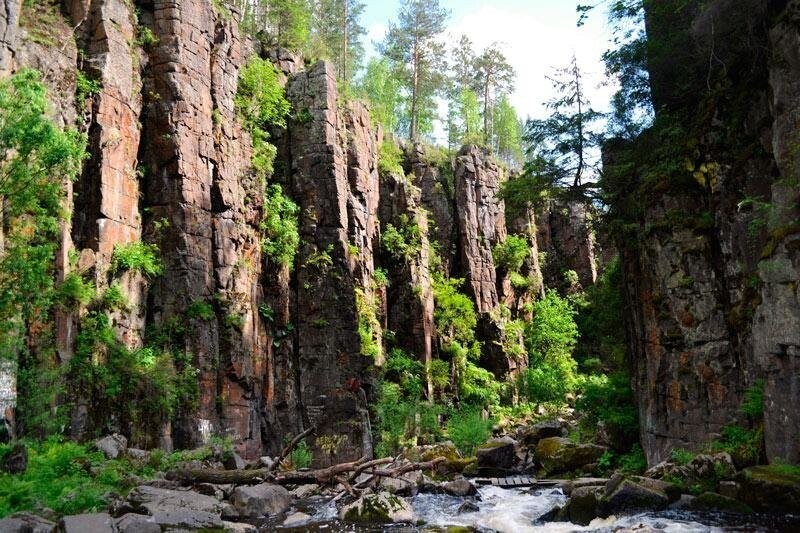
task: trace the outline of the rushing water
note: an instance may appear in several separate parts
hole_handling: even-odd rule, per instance
[[[740,518],[730,515],[710,514],[691,514],[674,511],[642,514],[617,518],[597,519],[585,527],[569,523],[540,523],[537,519],[557,505],[563,505],[567,499],[559,489],[551,489],[531,492],[526,489],[504,489],[486,486],[480,488],[479,512],[459,514],[458,510],[465,499],[441,494],[420,494],[410,500],[419,524],[414,526],[370,527],[346,525],[338,521],[335,506],[328,501],[317,499],[307,501],[298,508],[313,516],[308,522],[293,528],[283,528],[274,525],[265,527],[264,531],[337,533],[342,532],[447,532],[449,528],[458,528],[458,532],[465,531],[514,533],[591,531],[600,533],[620,531],[679,533],[713,533],[727,531],[748,532],[775,531],[800,532],[800,517],[769,518],[761,517]]]

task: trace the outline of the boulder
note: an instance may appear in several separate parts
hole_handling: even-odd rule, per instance
[[[296,527],[303,524],[308,521],[313,517],[305,513],[299,512],[295,512],[288,516],[284,521],[282,525],[285,527]]]
[[[163,529],[178,528],[197,529],[222,527],[222,521],[220,517],[223,507],[223,503],[213,497],[186,490],[171,490],[143,485],[133,489],[128,495],[127,504],[134,511],[152,516],[154,522]]]
[[[135,460],[140,461],[145,461],[149,460],[150,454],[148,451],[140,449],[134,448],[127,448],[125,452],[128,457]]]
[[[502,438],[492,439],[477,449],[475,455],[476,455],[478,468],[498,469],[505,470],[511,469],[514,465],[516,461],[516,456],[515,451],[516,441],[507,436]]]
[[[652,487],[647,487],[629,479],[623,479],[615,486],[607,487],[605,494],[599,503],[599,507],[601,516],[628,514],[644,511],[657,511],[666,509],[670,502],[669,497],[663,492]]]
[[[116,525],[112,517],[107,513],[91,513],[69,516],[64,516],[59,523],[59,531],[62,533],[85,533],[89,532],[96,533],[116,533]]]
[[[132,513],[127,513],[116,520],[116,524],[117,530],[121,533],[161,533],[161,527],[154,520],[151,516]]]
[[[477,512],[480,510],[477,504],[471,501],[467,500],[462,503],[457,510],[457,514],[464,514],[473,512]]]
[[[698,483],[704,485],[715,484],[719,478],[732,476],[737,472],[731,455],[723,452],[714,454],[698,454],[688,464],[680,465],[670,462],[661,462],[647,470],[643,476],[656,479],[668,478],[681,480],[684,486],[691,486]]]
[[[441,456],[446,460],[437,465],[436,470],[439,474],[461,474],[467,466],[475,462],[475,458],[464,458],[452,442],[447,441],[433,445],[419,446],[413,449],[408,455],[409,459],[417,459],[421,461],[431,461]]]
[[[682,493],[681,487],[669,482],[657,479],[653,479],[640,476],[627,476],[617,473],[609,479],[605,485],[605,490],[606,494],[611,494],[619,486],[621,482],[627,479],[638,485],[657,492],[664,493],[667,497],[670,503],[677,501],[680,497]]]
[[[567,433],[561,422],[554,420],[543,421],[523,429],[519,434],[519,438],[521,443],[526,446],[535,448],[539,441],[545,438],[560,437],[565,437]]]
[[[233,452],[227,456],[223,462],[226,469],[231,470],[242,470],[247,467],[247,463],[237,452]]]
[[[565,473],[579,470],[588,465],[596,462],[606,451],[605,447],[592,444],[576,444],[567,439],[559,437],[551,437],[540,440],[536,446],[535,457],[548,475],[560,473]]]
[[[297,487],[290,491],[291,495],[296,498],[301,499],[309,497],[313,495],[319,491],[319,485],[315,484],[305,484]]]
[[[291,506],[291,495],[288,490],[281,486],[264,483],[259,485],[249,486],[241,486],[234,489],[230,499],[231,504],[236,508],[241,517],[255,518],[283,513]]]
[[[450,482],[446,482],[441,485],[442,490],[449,495],[461,497],[472,496],[478,493],[476,486],[463,477]]]
[[[410,505],[404,498],[385,492],[363,495],[353,503],[342,508],[339,513],[340,519],[347,522],[364,523],[410,523],[414,521],[414,514]]]
[[[0,520],[0,532],[7,533],[52,533],[56,527],[55,523],[31,513],[23,512],[13,514]]]
[[[740,484],[739,499],[757,512],[778,513],[797,513],[800,508],[800,467],[785,465],[753,466],[738,473],[735,479]]]
[[[105,455],[108,459],[115,459],[123,455],[127,448],[127,439],[125,436],[118,434],[114,434],[101,438],[94,443],[94,447]]]
[[[412,496],[416,495],[422,480],[422,471],[410,472],[396,478],[390,477],[382,477],[379,482],[379,490],[389,492],[393,494]]]
[[[562,509],[556,514],[556,519],[560,521],[566,521],[585,526],[599,516],[599,501],[602,494],[602,488],[597,486],[584,486],[573,489],[570,499]]]
[[[753,509],[746,504],[737,500],[717,493],[705,492],[696,497],[689,502],[686,509],[692,511],[698,511],[723,512],[739,514],[753,514]]]

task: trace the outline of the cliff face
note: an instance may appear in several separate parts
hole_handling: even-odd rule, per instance
[[[124,0],[66,0],[27,8],[12,0],[0,5],[0,72],[6,76],[24,67],[38,68],[50,90],[54,117],[63,125],[74,125],[88,135],[90,156],[77,182],[64,184],[72,219],[63,229],[57,265],[59,281],[73,270],[92,280],[99,292],[118,282],[129,305],[108,312],[118,341],[132,350],[144,346],[155,334],[188,359],[200,387],[196,405],[183,406],[172,419],[144,428],[112,427],[97,417],[91,398],[76,397],[69,428],[75,438],[87,438],[109,429],[127,432],[138,446],[193,447],[213,436],[229,436],[246,458],[281,450],[286,438],[313,426],[317,429],[310,441],[318,465],[372,454],[369,403],[376,398],[375,379],[384,360],[384,330],[392,331],[392,343],[427,364],[440,355],[434,321],[433,269],[440,268],[443,275],[463,277],[484,323],[479,335],[487,349],[485,365],[502,378],[522,366],[502,352],[500,303],[520,312],[505,273],[498,274],[491,248],[508,236],[503,205],[497,195],[503,172],[489,155],[476,147],[466,147],[454,162],[429,162],[425,147],[408,147],[402,163],[409,175],[378,171],[378,150],[383,134],[371,125],[367,108],[357,102],[341,103],[332,66],[322,61],[310,66],[282,49],[264,54],[282,71],[292,113],[286,127],[271,133],[278,152],[273,179],[299,206],[300,246],[292,268],[276,264],[262,251],[263,185],[251,172],[252,142],[237,120],[234,104],[239,72],[255,47],[238,33],[235,13],[220,12],[207,0],[132,2]],[[165,272],[149,279],[138,273],[112,271],[115,248],[139,241],[156,244]],[[87,309],[55,312],[57,363],[66,364],[73,356]],[[413,225],[418,236],[412,251],[400,261],[387,252],[381,238],[388,226]],[[531,213],[513,227],[528,236],[533,252],[524,272],[541,281]],[[0,377],[3,407],[13,403],[13,380],[6,370]],[[435,241],[442,265],[432,261]]]
[[[800,389],[800,301],[797,288],[800,277],[800,168],[797,164],[800,111],[799,11],[796,2],[746,2],[747,6],[721,0],[697,8],[650,6],[647,19],[650,37],[670,33],[669,43],[687,60],[681,65],[668,53],[652,58],[650,67],[655,99],[660,118],[683,117],[694,142],[686,152],[687,179],[652,182],[642,174],[629,176],[635,186],[621,196],[628,205],[642,205],[640,214],[627,220],[636,233],[618,240],[624,273],[635,387],[639,401],[643,443],[650,463],[664,459],[672,447],[699,449],[730,423],[749,423],[739,408],[747,389],[764,380],[764,426],[767,458],[794,461],[800,459],[798,396]],[[714,90],[702,99],[681,93],[687,79],[703,79]],[[606,165],[613,167],[619,145],[606,153]],[[707,67],[710,52],[724,67]],[[635,143],[646,148],[652,142],[647,133]]]

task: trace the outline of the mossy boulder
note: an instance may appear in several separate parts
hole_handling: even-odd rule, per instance
[[[484,444],[476,450],[477,466],[482,469],[486,468],[491,469],[511,469],[517,460],[515,451],[516,441],[507,436],[501,438],[493,439]]]
[[[352,523],[389,524],[394,523],[412,523],[414,519],[414,514],[410,505],[404,498],[385,492],[363,495],[353,503],[342,508],[339,514],[341,520]]]
[[[565,473],[581,470],[588,465],[596,463],[608,448],[592,444],[577,444],[567,439],[559,437],[541,439],[536,446],[535,456],[541,465],[546,475]]]
[[[543,421],[531,426],[529,426],[520,431],[518,435],[520,441],[523,445],[534,448],[543,438],[561,437],[565,437],[567,432],[562,423],[556,420],[550,420],[548,421]]]
[[[736,477],[741,486],[739,494],[741,500],[758,512],[777,513],[797,512],[800,508],[800,467],[785,465],[754,466],[739,472]]]
[[[629,514],[645,511],[659,511],[667,508],[670,502],[669,497],[663,492],[653,487],[647,487],[630,479],[622,479],[617,485],[608,490],[600,501],[599,506],[602,516]]]
[[[697,511],[704,511],[723,512],[741,514],[752,514],[753,510],[750,506],[740,501],[717,493],[709,492],[704,492],[692,500],[687,507],[688,510]]]
[[[407,453],[405,456],[411,460],[416,460],[426,462],[442,457],[446,460],[437,465],[436,471],[439,475],[446,476],[453,474],[461,474],[469,466],[476,462],[476,457],[463,457],[452,442],[449,441],[426,446],[420,446]]]

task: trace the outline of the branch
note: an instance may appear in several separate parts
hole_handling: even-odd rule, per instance
[[[280,464],[293,450],[297,446],[301,440],[307,436],[315,431],[315,426],[312,426],[307,429],[301,433],[295,436],[284,448],[281,453],[278,457],[275,462],[269,470],[273,470],[277,469]]]

